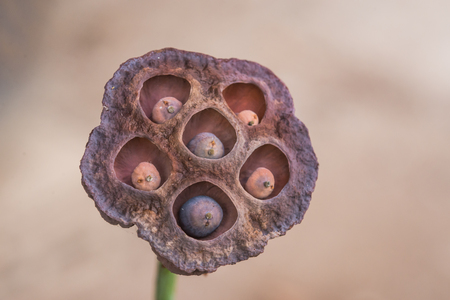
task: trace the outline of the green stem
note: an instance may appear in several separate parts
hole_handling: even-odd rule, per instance
[[[167,269],[158,261],[158,271],[157,276],[156,289],[155,300],[174,300],[175,298],[176,275],[172,273]]]

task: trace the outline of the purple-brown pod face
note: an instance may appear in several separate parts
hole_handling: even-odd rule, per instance
[[[259,123],[259,119],[256,113],[250,110],[244,110],[237,114],[237,117],[242,121],[249,126],[254,126],[258,124]]]
[[[223,216],[223,211],[219,204],[213,199],[207,196],[197,196],[190,199],[185,203],[182,206],[179,212],[179,215],[181,227],[185,233],[194,238],[203,238],[211,234],[221,223]]]
[[[153,108],[152,113],[152,120],[156,123],[160,124],[172,118],[181,110],[182,104],[182,103],[175,98],[173,97],[164,97],[157,102]]]
[[[155,190],[159,187],[161,180],[160,174],[154,165],[148,162],[141,162],[134,170],[131,176],[134,187],[140,190],[149,191]]]
[[[195,136],[187,145],[188,149],[193,153],[198,156],[204,158],[213,159],[217,159],[223,157],[224,153],[224,147],[222,143],[213,133],[204,132]]]
[[[104,219],[114,225],[119,224],[124,227],[137,226],[138,236],[149,242],[161,263],[174,274],[197,275],[215,272],[220,266],[231,265],[262,253],[269,239],[284,235],[293,226],[300,223],[310,203],[317,177],[318,165],[305,124],[295,116],[293,99],[284,83],[271,71],[255,62],[235,59],[219,59],[203,54],[168,48],[154,51],[124,62],[106,85],[102,103],[101,124],[92,131],[80,166],[83,186]],[[214,205],[218,212],[202,210],[210,200],[197,202],[189,199],[206,196],[211,198],[220,206]],[[188,211],[194,218],[182,225],[181,220]],[[264,166],[266,171],[256,170]]]
[[[272,192],[274,188],[275,184],[275,180],[273,175],[271,171],[264,167],[260,167],[255,170],[248,179],[244,188],[253,196],[260,199],[268,197]]]

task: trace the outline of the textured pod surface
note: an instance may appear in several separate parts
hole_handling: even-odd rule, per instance
[[[309,205],[317,177],[318,164],[305,125],[295,117],[292,98],[286,86],[268,69],[256,63],[237,59],[216,59],[210,56],[168,48],[131,59],[124,63],[105,86],[101,124],[92,131],[81,164],[82,184],[106,221],[126,227],[137,225],[139,237],[148,241],[160,261],[172,272],[187,275],[197,275],[216,271],[218,267],[238,262],[261,254],[269,239],[282,235],[294,225],[300,223]],[[211,197],[219,204],[223,212],[223,220],[214,232],[203,238],[193,238],[186,234],[180,226],[179,213],[181,207],[190,199],[202,195]],[[196,156],[187,147],[188,141],[201,132],[211,132],[223,142],[224,156],[218,159],[208,159]],[[274,176],[276,185],[269,197],[263,200],[256,199],[245,191],[244,186],[251,174],[260,167],[267,168]],[[161,185],[155,191],[143,191],[135,188],[131,181],[132,172],[142,161],[154,164],[161,176]],[[164,97],[174,97],[182,103],[182,107],[174,117],[159,125],[150,119],[154,104]],[[247,126],[236,115],[243,110],[252,110],[259,118],[259,126]]]

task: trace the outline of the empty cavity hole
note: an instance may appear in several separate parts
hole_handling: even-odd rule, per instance
[[[114,170],[118,179],[124,183],[133,186],[131,176],[135,168],[142,162],[148,162],[154,165],[160,174],[161,180],[159,187],[165,182],[170,175],[172,169],[171,162],[167,155],[162,152],[151,142],[145,138],[134,138],[126,143],[119,152],[114,163]]]
[[[192,116],[185,128],[182,139],[184,144],[186,145],[197,135],[201,133],[206,132],[214,134],[222,143],[224,147],[224,156],[228,154],[233,148],[236,142],[237,138],[236,133],[233,127],[225,117],[214,109],[205,109]]]
[[[290,174],[288,161],[285,155],[280,149],[275,146],[269,144],[257,148],[250,156],[241,168],[239,176],[239,181],[244,188],[247,182],[247,181],[256,169],[262,167],[271,171],[275,179],[274,188],[271,194],[267,197],[262,199],[269,199],[277,196],[287,183],[289,180]]]
[[[223,91],[223,95],[228,105],[235,114],[237,114],[245,110],[250,110],[254,112],[258,117],[260,123],[263,118],[266,110],[266,103],[265,98],[263,93],[259,87],[253,84],[245,83],[235,83],[230,85]]]
[[[180,209],[184,203],[185,203],[190,199],[197,196],[208,196],[217,202],[223,210],[223,217],[221,223],[212,233],[205,237],[199,240],[211,240],[217,237],[227,231],[233,226],[237,219],[238,213],[236,208],[230,199],[220,188],[213,184],[208,182],[199,182],[188,187],[179,194],[173,205],[173,213],[178,225],[181,229],[179,214]]]
[[[191,87],[189,82],[185,79],[171,75],[162,75],[153,77],[144,82],[142,89],[141,89],[139,98],[140,104],[146,116],[153,121],[152,118],[152,112],[154,107],[157,102],[163,98],[167,97],[171,97],[175,98],[183,104],[185,104],[189,97]]]

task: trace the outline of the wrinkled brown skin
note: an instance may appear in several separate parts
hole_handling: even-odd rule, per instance
[[[168,48],[125,61],[105,87],[101,124],[92,131],[81,163],[82,183],[89,196],[93,199],[103,218],[112,224],[118,224],[124,227],[137,226],[138,236],[148,241],[160,261],[172,272],[185,275],[197,275],[214,272],[218,267],[239,262],[261,254],[269,239],[284,235],[292,226],[301,222],[310,202],[317,178],[318,164],[305,125],[295,117],[292,98],[286,86],[268,69],[256,63],[237,59],[217,59],[207,55]],[[236,221],[229,229],[213,239],[203,240],[191,238],[178,226],[172,208],[176,198],[186,188],[201,181],[208,182],[216,186],[224,192],[236,208],[237,216],[228,219]],[[170,160],[172,171],[165,182],[155,191],[141,191],[119,180],[114,169],[115,158],[122,147],[134,137],[145,137],[158,147]],[[207,108],[213,108],[226,118],[236,132],[237,140],[230,152],[220,159],[212,160],[196,157],[190,152],[182,141],[183,128],[193,115]],[[281,191],[272,198],[265,200],[258,200],[248,194],[239,181],[240,170],[248,157],[259,147],[268,144],[276,147],[284,153],[289,164],[289,179]],[[146,116],[139,104],[139,94],[145,80],[158,75],[172,75],[186,79],[191,85],[189,98],[175,117],[162,124],[155,124]],[[251,83],[259,87],[264,94],[266,105],[264,117],[258,126],[248,126],[239,120],[223,98],[222,91],[229,85],[238,82]]]

